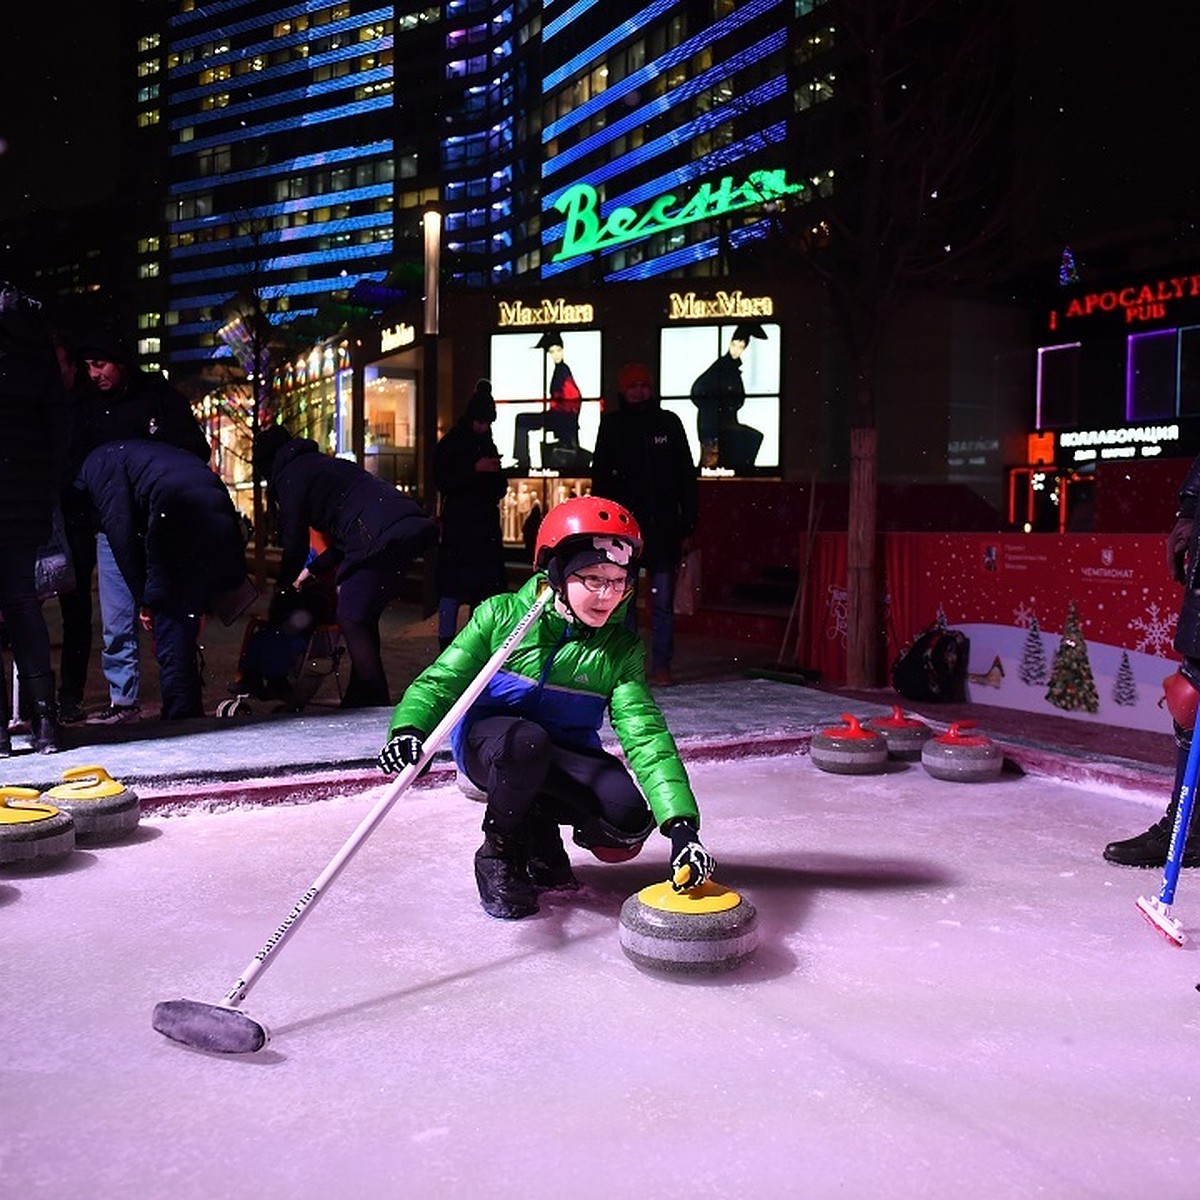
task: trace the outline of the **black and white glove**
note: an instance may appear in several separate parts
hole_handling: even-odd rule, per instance
[[[1174,580],[1180,583],[1186,583],[1186,557],[1190,544],[1194,523],[1192,518],[1179,517],[1168,536],[1166,544],[1168,567]]]
[[[715,861],[700,841],[696,827],[688,820],[678,819],[670,825],[668,832],[672,842],[671,883],[674,890],[681,893],[700,886],[710,878],[715,868]]]
[[[390,774],[398,774],[407,767],[415,765],[420,760],[423,748],[424,734],[414,727],[402,727],[394,732],[378,755],[377,762],[380,769]]]

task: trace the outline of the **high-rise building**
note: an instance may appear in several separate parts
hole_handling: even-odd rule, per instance
[[[528,0],[452,0],[443,4],[375,4],[370,0],[288,4],[273,0],[178,0],[163,23],[157,6],[130,5],[128,45],[136,45],[127,161],[121,188],[130,226],[129,269],[143,356],[184,372],[225,353],[221,331],[231,316],[257,303],[276,327],[332,331],[369,282],[400,290],[419,279],[421,210],[435,201],[445,214],[444,275],[450,286],[483,287],[556,278],[571,284],[675,274],[721,274],[738,247],[761,233],[792,115],[824,96],[819,80],[795,86],[792,64],[812,59],[811,4],[787,0],[649,0],[645,4],[533,3]],[[639,229],[600,228],[599,207],[627,209],[644,217]],[[796,55],[791,43],[801,33],[808,52]]]

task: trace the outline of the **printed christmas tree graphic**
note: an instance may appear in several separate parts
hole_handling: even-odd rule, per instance
[[[1114,681],[1112,697],[1116,704],[1122,706],[1136,706],[1138,697],[1136,683],[1127,651],[1123,651],[1120,664]]]
[[[1087,649],[1075,603],[1071,601],[1065,629],[1053,662],[1046,699],[1052,704],[1066,711],[1083,711],[1095,714],[1099,709],[1098,696],[1088,657]]]
[[[1019,677],[1023,683],[1033,686],[1040,686],[1047,682],[1047,662],[1043,643],[1036,615],[1030,617],[1027,637],[1023,648],[1021,661],[1018,670]]]

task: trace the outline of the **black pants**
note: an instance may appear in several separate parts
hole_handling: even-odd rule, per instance
[[[342,707],[386,706],[391,702],[386,674],[382,659],[379,621],[388,603],[401,593],[410,566],[422,546],[420,539],[409,542],[391,542],[339,580],[336,618],[351,662],[351,675],[342,703]]]
[[[37,547],[34,543],[0,543],[0,609],[19,675],[26,685],[37,679],[50,676],[52,672],[49,634],[35,587],[35,562]]]
[[[469,777],[488,794],[486,823],[501,833],[517,833],[537,815],[577,829],[579,844],[629,847],[644,841],[654,827],[651,812],[623,762],[605,751],[570,748],[555,744],[541,724],[518,717],[502,715],[475,720],[467,733],[465,763]]]
[[[74,590],[59,596],[62,627],[62,646],[60,662],[59,696],[63,702],[82,703],[93,647],[93,611],[92,594],[96,560],[96,534],[90,523],[74,524],[68,521],[66,531],[76,582]]]

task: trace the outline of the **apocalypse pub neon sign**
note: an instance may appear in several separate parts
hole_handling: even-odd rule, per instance
[[[715,185],[706,182],[700,185],[690,199],[681,202],[674,193],[665,193],[652,200],[641,210],[628,206],[615,207],[602,220],[599,210],[599,196],[595,188],[586,183],[576,184],[562,194],[553,207],[565,216],[565,231],[561,249],[553,257],[554,262],[611,248],[616,245],[689,224],[714,218],[802,192],[804,185],[787,181],[785,169],[752,171],[745,181],[736,184],[733,176],[725,176]]]

